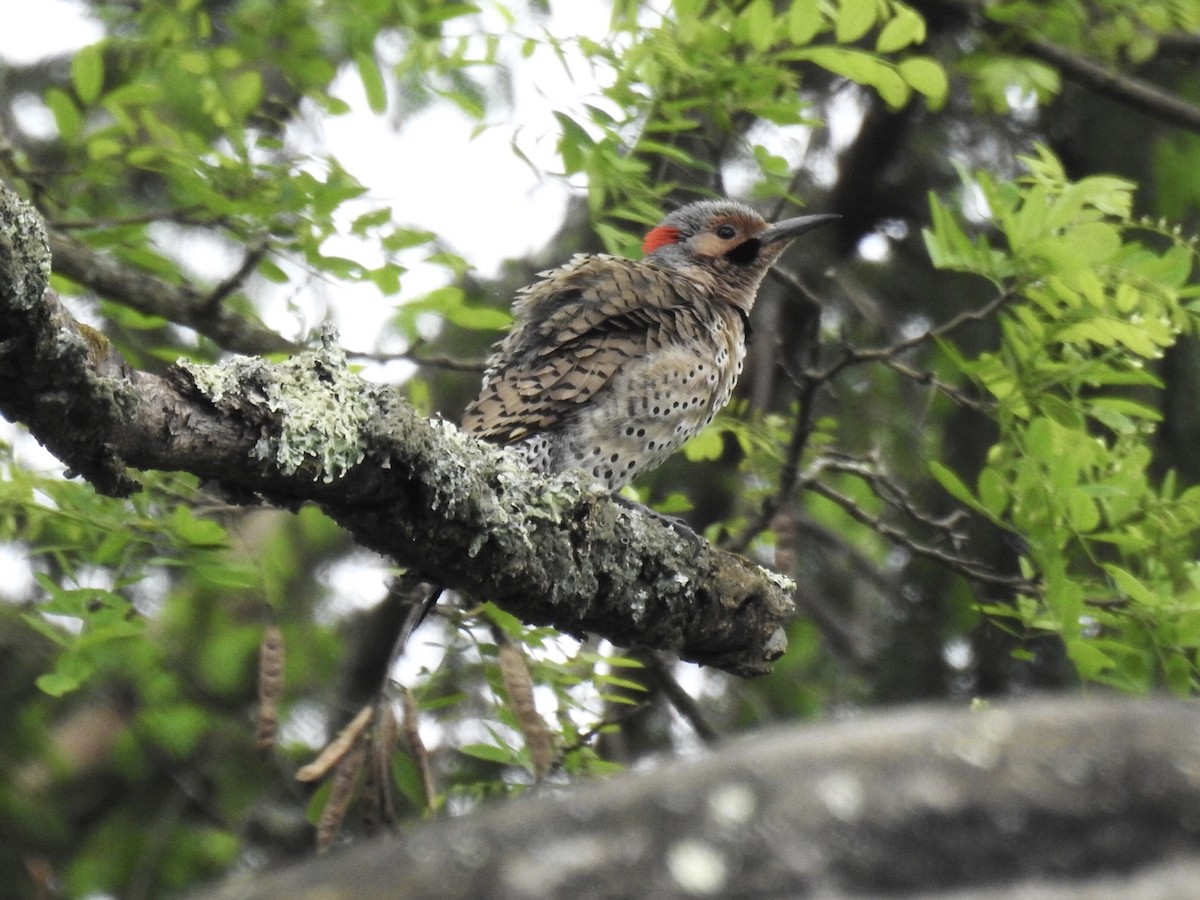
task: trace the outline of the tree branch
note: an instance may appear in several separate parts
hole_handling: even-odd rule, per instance
[[[291,900],[302,897],[351,895],[362,900],[403,896],[410,900],[643,897],[670,900],[699,897],[836,897],[1049,898],[1190,896],[1200,876],[1200,778],[1197,774],[1196,709],[1180,701],[1071,696],[972,710],[920,707],[835,723],[773,731],[731,744],[714,754],[672,761],[668,770],[630,774],[555,795],[531,796],[357,846],[277,872],[239,878],[202,896],[223,900]]]
[[[1149,81],[1117,70],[1058,45],[1044,40],[1027,30],[988,17],[987,4],[976,0],[936,0],[932,5],[954,10],[976,17],[985,30],[1001,39],[1015,40],[1029,54],[1059,68],[1065,77],[1098,94],[1109,97],[1147,115],[1195,132],[1200,132],[1200,106],[1195,105]],[[1197,36],[1185,34],[1163,34],[1157,36],[1159,44],[1177,53],[1194,53],[1199,45]]]
[[[1026,35],[1022,37],[1022,44],[1030,54],[1058,67],[1066,77],[1081,85],[1167,123],[1200,133],[1200,108],[1146,80],[1116,70],[1043,40]]]
[[[263,353],[295,352],[297,346],[254,320],[230,310],[219,302],[245,276],[240,270],[210,293],[202,292],[187,284],[175,285],[149,274],[126,267],[66,235],[51,230],[48,236],[55,272],[109,299],[147,315],[159,316],[188,327],[213,340],[218,346],[233,352],[258,354]]]
[[[914,555],[935,562],[972,581],[1024,594],[1037,595],[1041,593],[1038,581],[1017,575],[1010,575],[999,572],[979,561],[920,542],[903,530],[885,521],[880,517],[867,511],[852,499],[820,481],[815,476],[807,475],[800,481],[802,487],[824,497],[839,506],[853,518]]]
[[[527,472],[507,453],[472,439],[448,423],[422,418],[390,387],[368,384],[347,371],[344,355],[330,344],[277,365],[246,357],[218,367],[180,365],[163,377],[131,369],[104,337],[72,320],[53,291],[48,290],[49,256],[44,232],[34,211],[0,184],[0,414],[25,425],[56,456],[102,491],[120,496],[137,488],[125,467],[187,471],[217,483],[242,502],[266,501],[288,508],[315,502],[365,546],[391,557],[425,579],[490,599],[530,623],[548,624],[570,634],[596,633],[621,645],[636,644],[678,652],[682,657],[744,675],[764,673],[786,647],[782,624],[791,612],[790,582],[620,502],[599,488],[570,479],[545,479]]]

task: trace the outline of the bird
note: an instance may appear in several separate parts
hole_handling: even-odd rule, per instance
[[[552,475],[575,472],[615,492],[658,465],[708,424],[728,402],[744,365],[749,318],[762,280],[791,240],[841,216],[820,213],[769,223],[750,206],[733,200],[700,200],[675,209],[645,235],[640,261],[606,254],[578,254],[561,267],[539,273],[539,280],[519,291],[513,305],[513,325],[488,359],[479,395],[464,409],[462,430],[485,441],[507,447],[535,472]],[[436,604],[444,589],[436,586],[407,618],[396,641],[393,659]]]
[[[553,475],[573,471],[615,492],[658,465],[708,424],[728,402],[744,365],[749,318],[762,280],[791,240],[841,217],[834,214],[805,215],[770,224],[750,206],[733,200],[700,200],[673,211],[646,234],[640,261],[606,254],[578,254],[562,267],[539,273],[539,280],[519,291],[513,306],[513,325],[489,358],[479,395],[465,410],[461,425],[467,433],[513,450],[533,471]]]

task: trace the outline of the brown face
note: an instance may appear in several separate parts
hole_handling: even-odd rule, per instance
[[[758,259],[764,246],[756,238],[768,225],[762,218],[751,218],[739,215],[722,215],[714,218],[705,230],[690,239],[689,246],[695,257],[715,259],[724,258],[736,265],[751,265]]]

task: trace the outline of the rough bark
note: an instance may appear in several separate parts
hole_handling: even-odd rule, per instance
[[[243,357],[213,368],[182,364],[163,377],[132,369],[103,336],[73,320],[47,285],[51,259],[37,214],[0,184],[0,414],[23,425],[68,466],[103,492],[122,496],[138,487],[126,468],[188,471],[220,485],[235,499],[293,507],[313,501],[348,529],[358,541],[432,581],[490,599],[524,619],[574,634],[595,633],[626,647],[635,644],[676,651],[683,657],[745,675],[763,673],[786,647],[781,624],[792,611],[789,582],[582,482],[540,478],[521,469],[508,454],[473,440],[448,423],[419,416],[393,389],[364,382],[353,375],[328,337],[323,348],[279,364]]]
[[[576,789],[559,796],[530,797],[358,846],[275,873],[237,879],[212,895],[221,900],[303,900],[310,897],[514,900],[719,897],[1097,898],[1102,897],[1173,898],[1193,896],[1200,870],[1200,719],[1195,705],[1171,701],[1075,697],[1037,700],[973,711],[928,707],[871,715],[855,721],[774,731],[742,740],[713,755]]]

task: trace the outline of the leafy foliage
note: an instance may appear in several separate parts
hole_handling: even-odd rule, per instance
[[[1163,681],[1185,696],[1199,687],[1194,622],[1198,611],[1195,577],[1200,490],[1180,489],[1172,472],[1157,480],[1151,470],[1153,455],[1147,442],[1162,414],[1143,395],[1163,385],[1149,366],[1195,326],[1200,288],[1193,280],[1197,246],[1159,227],[1132,219],[1132,185],[1117,178],[1094,176],[1070,183],[1057,159],[1044,149],[1025,161],[1030,173],[1022,182],[1001,186],[982,173],[975,179],[1005,247],[967,236],[946,207],[934,198],[926,242],[935,265],[980,274],[1013,298],[1001,312],[1001,347],[968,359],[947,347],[958,369],[992,396],[1000,435],[972,491],[946,468],[934,463],[933,474],[954,496],[1022,539],[1026,575],[1036,583],[1011,609],[992,606],[991,611],[1061,636],[1082,676],[1141,691]]]

